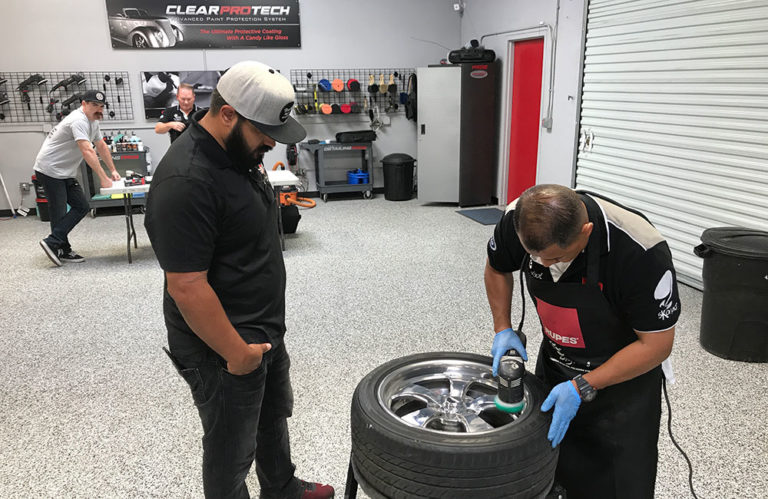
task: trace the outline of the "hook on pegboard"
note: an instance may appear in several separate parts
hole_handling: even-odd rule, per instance
[[[416,71],[412,68],[358,68],[354,69],[291,69],[290,78],[296,92],[296,104],[294,108],[297,115],[319,114],[324,115],[338,115],[366,113],[370,110],[376,109],[389,114],[404,112],[404,106],[408,76]]]

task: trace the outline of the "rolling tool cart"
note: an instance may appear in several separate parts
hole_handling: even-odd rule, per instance
[[[344,143],[335,142],[325,143],[307,143],[299,143],[300,148],[307,150],[312,154],[315,166],[317,188],[324,202],[327,202],[328,194],[335,193],[362,192],[365,199],[372,199],[374,178],[373,171],[373,154],[371,142]],[[353,174],[354,184],[345,170],[340,174],[334,175],[334,170],[341,172],[341,168],[329,168],[326,162],[328,153],[341,154],[359,153],[362,161],[361,167]],[[361,182],[366,179],[363,173],[367,174],[367,181]]]

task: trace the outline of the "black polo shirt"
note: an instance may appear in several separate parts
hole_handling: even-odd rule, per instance
[[[184,114],[178,106],[168,107],[162,112],[158,121],[161,123],[178,122],[182,122],[187,128],[189,126],[191,118],[199,109],[198,107],[193,105],[193,109],[185,118]],[[168,133],[169,133],[170,138],[172,144],[183,132],[179,132],[171,128]]]
[[[678,292],[675,272],[669,247],[659,232],[641,215],[609,200],[592,196],[602,210],[598,220],[589,220],[602,228],[604,236],[601,241],[600,275],[599,279],[603,294],[617,315],[635,330],[642,332],[656,332],[671,328],[676,324],[681,308]],[[490,266],[499,272],[513,272],[518,270],[526,253],[519,240],[513,224],[513,211],[515,201],[509,210],[495,227],[494,233],[486,247]],[[582,252],[564,271],[556,282],[586,282],[586,253]],[[553,271],[533,261],[527,277],[553,282]]]
[[[173,143],[159,164],[153,177],[146,207],[145,226],[161,268],[168,272],[193,272],[208,271],[208,281],[219,298],[230,321],[248,343],[272,342],[275,347],[285,333],[285,269],[279,238],[274,193],[263,168],[252,171],[250,175],[237,171],[219,143],[198,123],[208,110],[202,110],[195,114],[186,133]],[[171,348],[181,353],[197,353],[208,347],[188,328],[165,284],[164,312]]]

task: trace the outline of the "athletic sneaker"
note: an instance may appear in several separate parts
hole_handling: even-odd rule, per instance
[[[297,479],[299,487],[296,493],[298,495],[291,495],[291,498],[300,499],[329,499],[334,497],[335,490],[331,486],[318,483],[307,482],[299,479]],[[262,492],[259,496],[260,499],[285,499],[289,495],[282,493],[270,494],[266,494]]]
[[[81,256],[73,251],[69,251],[69,252],[65,254],[63,253],[58,256],[60,260],[65,263],[79,263],[84,262],[85,258]]]
[[[53,263],[58,266],[62,266],[62,263],[59,257],[61,253],[61,249],[53,249],[44,241],[46,240],[41,240],[39,244],[42,247],[46,254]]]
[[[332,486],[318,483],[312,483],[299,480],[303,489],[302,492],[301,499],[328,499],[334,497],[334,490]]]

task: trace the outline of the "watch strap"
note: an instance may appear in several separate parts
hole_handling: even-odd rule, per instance
[[[590,402],[596,397],[597,391],[582,375],[577,375],[573,379],[577,387],[582,400],[585,402]]]

